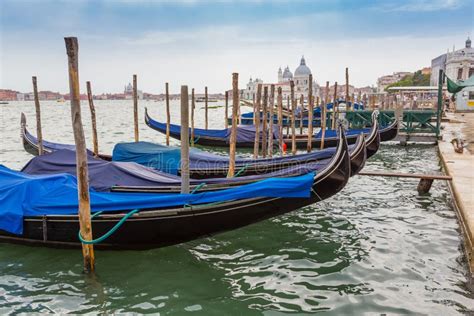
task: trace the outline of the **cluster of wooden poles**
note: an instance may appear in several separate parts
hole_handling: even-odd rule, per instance
[[[71,112],[72,123],[76,152],[76,168],[78,184],[78,195],[80,232],[85,240],[92,240],[91,212],[88,177],[87,152],[81,114],[78,62],[78,41],[76,37],[66,37],[65,42],[68,59],[68,66]],[[232,73],[232,96],[233,100],[232,113],[233,118],[231,131],[228,176],[233,178],[235,171],[235,162],[238,116],[239,94],[237,73]],[[189,193],[190,182],[189,161],[189,142],[182,142],[181,151],[181,194]],[[181,88],[181,137],[189,140],[189,103],[188,86],[184,85]],[[34,94],[36,115],[38,146],[40,155],[44,153],[44,149],[42,137],[40,105],[38,96],[37,79],[34,75],[32,79]],[[91,84],[87,80],[87,89],[89,105],[91,111],[93,144],[93,153],[98,156],[98,142],[95,109],[91,89]],[[82,249],[85,272],[93,272],[95,268],[95,259],[93,245],[82,243]],[[134,131],[135,141],[139,142],[138,115],[137,76],[133,75]],[[167,132],[166,142],[169,146],[169,127],[170,121],[168,84],[166,84]],[[192,89],[192,104],[191,121],[194,129],[194,110],[195,106],[194,89]],[[207,106],[206,108],[206,129],[207,127]],[[190,136],[194,139],[194,135]]]

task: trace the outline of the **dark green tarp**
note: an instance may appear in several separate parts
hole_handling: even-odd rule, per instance
[[[460,91],[466,87],[473,86],[474,86],[474,76],[472,76],[469,78],[463,81],[461,81],[455,82],[448,77],[446,75],[447,83],[447,88],[449,92],[454,94]]]

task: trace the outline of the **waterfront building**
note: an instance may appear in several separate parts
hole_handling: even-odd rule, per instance
[[[16,91],[7,89],[0,89],[0,101],[12,101],[17,100],[17,94],[20,92]]]
[[[405,77],[406,76],[412,74],[411,72],[394,72],[393,74],[380,77],[377,80],[377,93],[384,93],[387,86],[388,86],[399,81]]]
[[[472,43],[470,38],[468,37],[465,43],[465,47],[461,49],[448,52],[437,57],[432,60],[431,65],[432,70],[430,80],[431,85],[436,86],[438,85],[439,69],[443,70],[448,77],[453,80],[465,80],[474,75],[474,48],[472,48]]]
[[[133,97],[133,87],[131,83],[129,81],[128,85],[125,85],[124,87],[124,91],[125,99],[132,99]],[[137,98],[139,99],[143,99],[143,91],[137,89]]]

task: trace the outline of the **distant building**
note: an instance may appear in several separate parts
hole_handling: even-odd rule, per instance
[[[401,80],[402,79],[406,76],[412,74],[411,72],[394,72],[394,73],[390,75],[386,75],[379,78],[378,77],[377,84],[377,92],[380,93],[384,93],[386,87]]]
[[[278,79],[277,83],[273,83],[275,87],[275,95],[280,86],[282,89],[282,96],[285,104],[287,99],[291,93],[290,81],[293,81],[295,86],[294,90],[295,98],[299,99],[302,95],[306,100],[309,92],[309,75],[312,74],[310,69],[306,64],[304,56],[300,59],[300,65],[295,69],[294,76],[288,66],[282,71],[281,66],[278,71]],[[257,91],[258,84],[262,84],[264,89],[265,85],[269,90],[272,83],[265,83],[260,79],[252,80],[251,77],[243,93],[243,99],[252,100]],[[319,86],[313,78],[312,86],[313,88],[313,95],[316,96],[319,94]],[[276,101],[276,95],[275,97],[275,103]]]
[[[12,101],[17,100],[17,95],[19,92],[13,90],[5,89],[0,89],[0,101]]]
[[[468,37],[465,43],[465,47],[464,48],[443,54],[433,59],[431,63],[431,68],[432,70],[430,80],[431,85],[436,86],[438,85],[439,71],[440,69],[444,71],[447,76],[453,80],[464,80],[474,75],[474,49],[472,46],[471,39]]]
[[[131,83],[127,83],[129,84],[124,86],[124,91],[125,99],[132,99],[133,97],[133,87]],[[141,90],[137,90],[137,95],[138,99],[143,99],[143,91]]]
[[[425,67],[421,69],[421,74],[426,75],[431,75],[431,67]]]

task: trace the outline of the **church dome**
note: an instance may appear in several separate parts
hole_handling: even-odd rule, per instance
[[[289,69],[289,67],[287,66],[284,71],[283,74],[283,78],[286,79],[292,79],[293,77],[293,75]]]
[[[467,48],[471,48],[471,39],[468,37],[465,43],[465,47]]]
[[[304,55],[301,59],[300,66],[297,67],[295,71],[295,76],[308,76],[311,74],[311,70],[306,65],[304,57]]]

